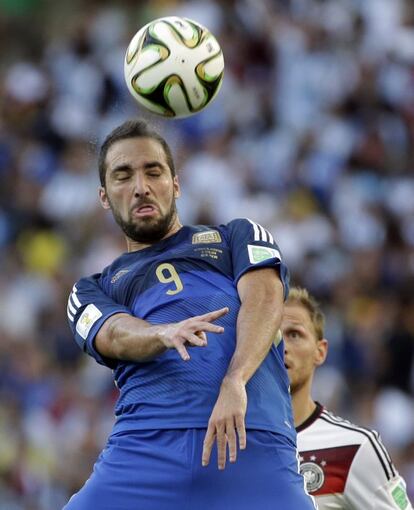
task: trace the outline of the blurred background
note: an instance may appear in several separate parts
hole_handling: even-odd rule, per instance
[[[333,410],[362,425],[379,430],[414,500],[414,26],[414,3],[410,0],[296,0],[82,1],[0,0],[0,303],[0,508],[7,510],[58,510],[84,482],[111,428],[116,391],[110,373],[79,351],[67,328],[66,300],[74,282],[81,276],[97,272],[125,250],[123,238],[111,218],[98,205],[96,147],[111,129],[126,119],[143,113],[129,96],[123,81],[123,56],[130,38],[145,22],[167,14],[183,15],[205,24],[221,42],[226,61],[225,80],[219,96],[205,112],[180,122],[150,117],[174,148],[183,190],[178,209],[185,223],[222,223],[245,215],[266,226],[276,239],[291,270],[293,284],[307,286],[321,302],[327,317],[326,335],[330,341],[330,355],[315,382],[315,397]]]

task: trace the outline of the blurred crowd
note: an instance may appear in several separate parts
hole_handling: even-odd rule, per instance
[[[81,276],[97,272],[125,250],[124,240],[111,218],[98,204],[96,150],[105,135],[122,120],[144,114],[161,130],[174,149],[182,187],[178,208],[185,223],[224,223],[235,217],[250,217],[272,231],[291,270],[292,284],[305,286],[320,300],[327,317],[326,335],[330,342],[330,355],[315,382],[315,397],[335,411],[362,425],[379,430],[414,500],[414,3],[410,0],[229,0],[87,1],[1,0],[0,9],[0,193],[0,508],[7,510],[57,510],[83,484],[111,428],[116,391],[110,373],[80,352],[70,334],[66,318],[66,300],[74,282]],[[145,114],[130,97],[123,80],[123,56],[128,43],[135,31],[153,18],[175,14],[198,20],[215,34],[223,49],[226,63],[224,84],[214,103],[203,112],[186,120],[168,121]]]

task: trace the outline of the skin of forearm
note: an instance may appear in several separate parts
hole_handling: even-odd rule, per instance
[[[246,384],[253,375],[266,356],[275,338],[282,319],[283,307],[283,290],[282,285],[275,271],[266,282],[262,273],[258,279],[251,276],[248,289],[241,296],[242,301],[237,320],[237,344],[227,372],[226,377],[238,377]]]
[[[102,355],[109,358],[127,361],[148,361],[165,352],[168,348],[160,341],[160,326],[154,326],[145,321],[126,314],[116,314],[110,318],[98,334],[95,341],[95,345],[98,351]]]

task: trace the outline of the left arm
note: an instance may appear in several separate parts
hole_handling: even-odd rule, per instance
[[[247,407],[247,396],[245,386],[267,355],[274,340],[282,319],[283,305],[283,286],[275,268],[267,267],[249,271],[240,278],[237,287],[241,303],[237,321],[237,339],[236,348],[221,386],[219,395],[210,418],[204,444],[202,462],[204,466],[208,465],[213,445],[217,441],[219,469],[225,469],[227,442],[229,447],[229,462],[235,462],[237,457],[237,435],[240,449],[244,449],[246,445],[245,416]]]
[[[350,508],[358,510],[412,510],[412,506],[407,496],[406,483],[397,471],[378,434],[374,431],[368,431],[370,438],[363,443],[356,454],[350,469],[344,491],[344,498]]]

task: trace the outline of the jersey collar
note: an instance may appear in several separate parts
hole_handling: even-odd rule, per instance
[[[297,427],[296,428],[296,432],[298,433],[302,431],[314,423],[319,417],[324,409],[324,408],[319,402],[315,402],[316,406],[315,410],[314,410],[308,418]]]

